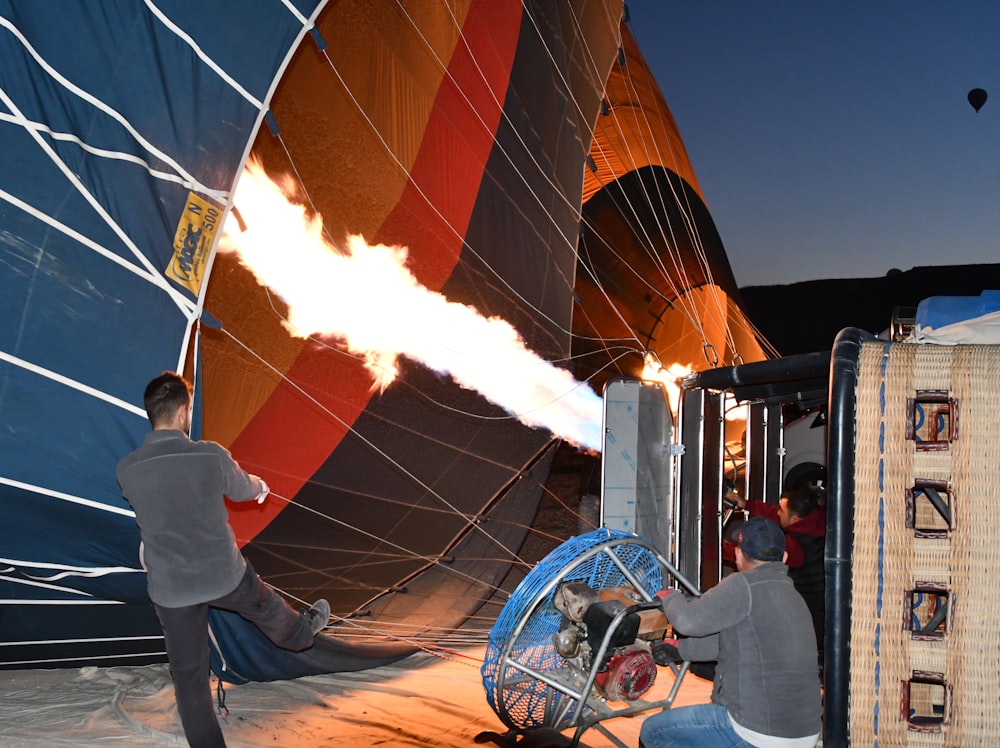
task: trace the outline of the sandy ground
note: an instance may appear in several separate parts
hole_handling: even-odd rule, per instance
[[[472,746],[481,731],[505,732],[504,726],[488,704],[479,671],[483,648],[461,650],[448,659],[421,653],[399,663],[362,672],[305,677],[291,681],[225,686],[225,699],[229,714],[220,718],[230,748],[256,748],[280,746]],[[0,677],[0,747],[37,748],[53,746],[123,746],[139,748],[185,745],[166,664],[149,666],[52,670],[5,671]],[[636,747],[643,714],[632,717],[616,717],[603,723],[623,744]],[[710,684],[689,675],[684,680],[675,705],[709,702]],[[665,698],[673,681],[669,671],[661,668],[656,683],[646,698]],[[616,744],[593,728],[584,733],[582,745],[599,748]]]

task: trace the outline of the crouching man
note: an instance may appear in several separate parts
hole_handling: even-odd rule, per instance
[[[738,573],[729,575],[701,597],[691,599],[676,591],[663,597],[663,610],[675,631],[687,638],[665,641],[653,648],[657,661],[717,661],[711,704],[677,707],[648,717],[641,726],[640,743],[644,748],[699,747],[814,748],[821,732],[821,691],[816,667],[817,647],[810,613],[801,595],[795,589],[785,565],[785,537],[779,525],[762,517],[749,519],[741,530],[735,554]]]

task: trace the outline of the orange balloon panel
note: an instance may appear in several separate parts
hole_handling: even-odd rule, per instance
[[[575,370],[599,390],[610,376],[640,376],[646,350],[656,352],[665,366],[677,362],[699,369],[729,364],[737,357],[746,362],[766,357],[738,303],[738,290],[720,238],[702,196],[676,124],[649,69],[629,33],[623,32],[623,62],[613,66],[591,149],[590,167],[585,174],[584,199],[573,324]]]
[[[602,115],[598,120],[591,149],[592,167],[585,173],[584,202],[588,201],[596,192],[623,175],[649,165],[663,166],[677,174],[704,200],[676,123],[666,103],[658,84],[628,29],[622,26],[622,51],[625,63],[613,67],[606,86]]]

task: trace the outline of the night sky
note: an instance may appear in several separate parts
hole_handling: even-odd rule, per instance
[[[876,277],[917,266],[1000,262],[1000,4],[994,0],[842,2],[802,0],[627,0],[631,29],[656,76],[673,113],[740,286],[763,285],[826,278]],[[993,96],[977,114],[965,98],[972,87],[985,88]]]

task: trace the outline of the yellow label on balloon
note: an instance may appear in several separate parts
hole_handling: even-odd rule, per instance
[[[220,209],[193,192],[189,192],[187,204],[178,224],[173,243],[174,253],[171,262],[166,271],[166,276],[192,292],[195,296],[199,294],[211,248],[219,225],[222,213]]]

